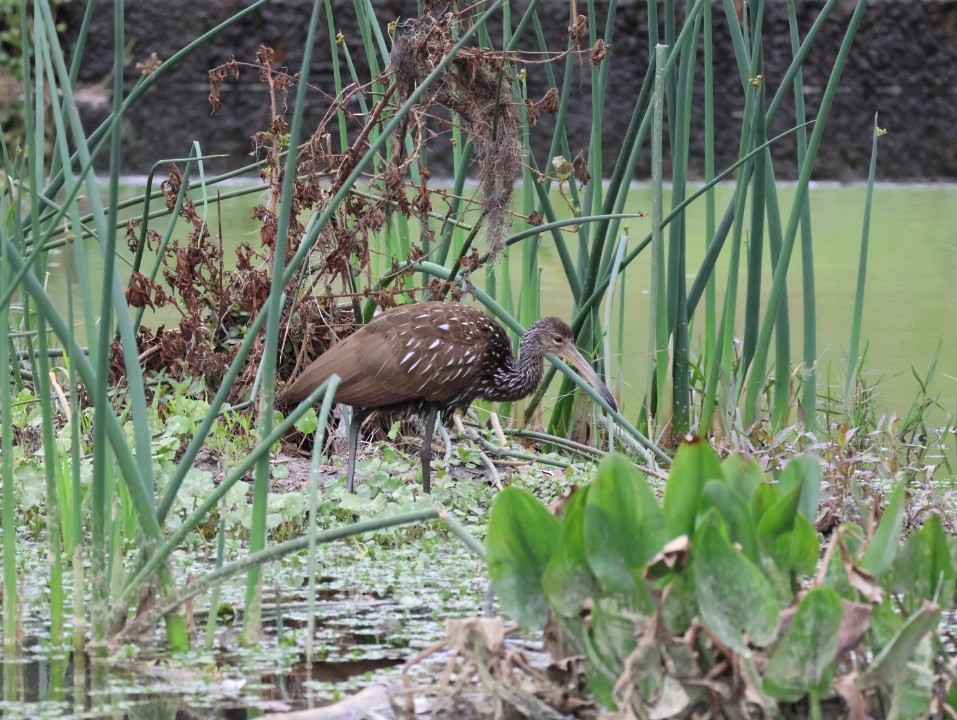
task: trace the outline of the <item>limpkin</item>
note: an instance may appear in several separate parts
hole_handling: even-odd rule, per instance
[[[280,402],[287,406],[300,401],[334,373],[342,378],[334,400],[353,407],[348,433],[347,490],[352,493],[359,429],[366,417],[375,410],[401,415],[425,415],[425,430],[421,453],[424,492],[430,493],[431,441],[439,412],[447,423],[456,409],[465,410],[477,397],[490,401],[514,401],[530,395],[542,378],[544,356],[551,352],[575,366],[611,406],[616,407],[612,394],[576,348],[570,327],[559,318],[547,317],[534,322],[521,338],[519,358],[515,358],[505,330],[487,314],[467,304],[429,301],[398,307],[375,318],[312,362],[280,396]]]

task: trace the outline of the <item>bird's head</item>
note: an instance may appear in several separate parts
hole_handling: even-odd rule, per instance
[[[568,324],[556,317],[545,317],[533,323],[523,337],[521,344],[523,353],[528,352],[540,355],[553,354],[575,367],[586,381],[606,400],[611,407],[617,410],[617,405],[611,392],[576,347],[573,332]]]

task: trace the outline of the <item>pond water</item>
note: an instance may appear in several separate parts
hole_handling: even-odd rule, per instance
[[[474,617],[482,611],[487,583],[483,566],[456,541],[438,538],[435,543],[417,542],[405,547],[379,548],[369,541],[319,546],[316,563],[324,575],[318,579],[312,664],[306,662],[304,648],[309,615],[305,597],[303,556],[294,556],[267,568],[261,643],[247,649],[239,642],[243,618],[231,610],[243,606],[244,576],[221,586],[219,627],[211,648],[202,649],[209,598],[196,598],[194,650],[180,655],[156,654],[147,640],[142,647],[127,646],[116,651],[111,659],[94,661],[85,655],[77,662],[69,649],[50,647],[46,625],[44,587],[28,587],[24,650],[22,658],[3,657],[0,681],[0,717],[33,720],[41,718],[109,718],[113,720],[182,720],[221,718],[237,720],[331,704],[371,683],[397,675],[406,659],[445,636],[445,618]],[[177,555],[173,569],[180,577],[210,568],[202,553]],[[156,631],[156,647],[163,646],[163,630]],[[33,545],[22,550],[35,553],[43,549]]]
[[[957,411],[957,336],[952,325],[957,309],[957,185],[881,185],[875,188],[861,345],[867,352],[868,380],[878,384],[877,402],[890,411],[905,414],[918,389],[913,372],[923,377],[930,363],[939,356],[936,379],[930,388],[949,412]],[[857,279],[865,190],[862,186],[822,184],[813,186],[810,195],[814,244],[820,384],[841,386],[845,372]],[[637,413],[647,380],[650,256],[646,251],[626,270],[625,287],[626,324],[622,355],[613,366],[625,414]],[[264,201],[262,193],[224,202],[223,213],[209,212],[208,221],[214,232],[221,226],[229,259],[229,248],[242,240],[258,246],[258,226],[249,213],[253,203]],[[559,259],[547,234],[540,243],[539,260],[544,293],[541,314],[569,316],[571,304]],[[792,339],[792,364],[801,362],[802,315],[800,249],[795,247],[788,287]],[[703,199],[687,209],[689,284],[701,260],[706,243]],[[51,261],[50,291],[63,308],[68,285],[62,259]],[[652,193],[647,185],[634,186],[625,212],[649,212]],[[649,218],[629,220],[623,227],[635,245],[649,233]],[[780,208],[786,222],[794,192],[793,186],[781,185]],[[732,193],[732,185],[719,186],[716,199],[719,217]],[[723,296],[729,242],[718,269],[719,304]],[[146,324],[175,322],[174,314],[146,318]],[[701,352],[700,328],[692,328],[693,351]],[[514,246],[513,272],[520,264],[520,246]],[[162,233],[168,220],[161,217],[152,225]],[[743,307],[744,274],[742,270],[738,306]],[[91,277],[97,278],[97,262],[91,257]],[[514,298],[520,295],[517,277],[511,286]],[[761,288],[766,295],[771,279],[766,277]],[[387,260],[380,257],[373,259],[385,268]],[[556,193],[556,207],[562,206]]]

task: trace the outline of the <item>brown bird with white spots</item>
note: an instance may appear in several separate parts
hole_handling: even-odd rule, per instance
[[[439,412],[447,423],[456,409],[465,410],[477,397],[490,401],[515,401],[532,393],[542,378],[544,356],[550,352],[572,364],[612,407],[617,407],[611,393],[577,349],[570,327],[559,318],[547,317],[534,322],[521,338],[519,358],[515,357],[504,329],[488,315],[470,305],[429,301],[399,307],[382,314],[319,357],[281,394],[280,403],[288,405],[301,401],[334,373],[341,378],[335,401],[354,407],[348,433],[347,491],[352,492],[359,427],[373,410],[402,415],[425,415],[425,431],[421,453],[424,492],[430,493],[431,441]]]

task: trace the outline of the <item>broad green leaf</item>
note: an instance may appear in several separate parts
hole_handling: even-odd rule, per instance
[[[934,655],[929,633],[921,640],[907,664],[906,668],[897,679],[894,685],[892,702],[898,709],[897,717],[906,720],[927,718],[931,716],[931,705],[935,686]]]
[[[775,484],[765,482],[756,487],[752,494],[750,502],[751,512],[756,522],[759,522],[767,512],[779,502],[784,495],[783,491]]]
[[[486,545],[488,566],[494,589],[504,610],[523,627],[537,629],[545,625],[548,610],[542,588],[542,575],[559,539],[560,527],[558,519],[551,515],[531,493],[521,488],[510,487],[505,489],[496,497],[491,510]]]
[[[711,480],[706,483],[702,493],[701,506],[702,510],[712,507],[716,509],[723,519],[728,530],[729,538],[732,543],[739,543],[746,556],[753,561],[758,561],[758,544],[755,523],[747,506],[742,496],[727,484],[719,480]]]
[[[764,690],[782,701],[794,702],[810,692],[822,695],[828,694],[834,671],[834,662],[838,648],[838,636],[843,614],[841,598],[832,588],[818,587],[809,591],[801,602],[791,623],[772,654],[764,675]]]
[[[663,601],[662,615],[669,630],[675,635],[684,635],[698,613],[692,576],[690,572],[675,573]]]
[[[619,673],[623,670],[637,643],[636,638],[643,634],[645,624],[653,621],[650,614],[636,613],[628,604],[614,597],[606,597],[596,601],[589,618],[589,632],[594,643],[594,648],[601,656],[608,666],[619,669]]]
[[[614,699],[613,692],[615,684],[621,674],[622,668],[614,663],[613,659],[606,656],[599,647],[590,628],[583,635],[584,652],[589,688],[601,705],[613,710],[617,709]]]
[[[744,637],[757,646],[767,646],[777,636],[779,607],[772,588],[759,568],[733,547],[720,527],[715,511],[711,510],[697,532],[692,550],[693,556],[692,566],[697,602],[702,621],[722,642],[746,657],[751,655]]]
[[[794,585],[789,574],[779,566],[777,561],[762,547],[759,551],[759,558],[756,564],[763,573],[765,578],[774,591],[777,600],[780,607],[785,607],[792,603],[795,593]]]
[[[664,511],[670,536],[675,537],[684,534],[690,537],[694,535],[695,523],[702,491],[707,481],[714,479],[723,480],[724,477],[718,457],[708,442],[696,437],[692,442],[682,443],[671,467],[664,495]]]
[[[929,633],[934,631],[939,626],[941,613],[940,606],[926,601],[922,608],[910,616],[894,636],[883,648],[857,680],[857,687],[863,691],[881,686],[889,686],[897,681],[921,643]]]
[[[721,463],[722,470],[729,486],[738,492],[746,502],[750,502],[754,490],[767,479],[756,460],[752,458],[746,458],[736,453],[728,456]]]
[[[783,491],[789,492],[796,486],[801,487],[799,507],[799,511],[812,523],[816,521],[822,482],[822,469],[820,460],[812,455],[802,454],[791,459],[782,473],[779,482]]]
[[[668,538],[664,518],[656,497],[634,465],[623,456],[612,454],[605,458],[599,466],[596,480],[590,487],[585,503],[583,527],[586,554],[589,566],[603,589],[610,593],[633,593],[637,588],[641,572],[650,559],[663,547]]]
[[[797,516],[801,494],[801,489],[798,485],[788,491],[784,492],[777,501],[763,512],[759,520],[757,529],[760,540],[765,544],[792,530]]]
[[[575,500],[580,494],[583,498],[585,494],[580,491],[574,495],[564,513],[560,539],[542,577],[542,588],[551,607],[561,614],[567,616],[577,616],[586,600],[597,595],[598,587],[587,561],[583,528],[585,511],[584,502]]]
[[[927,598],[932,600],[943,608],[950,608],[954,599],[955,583],[957,576],[957,571],[950,554],[949,540],[942,526],[939,516],[934,513],[927,521],[918,533],[923,537],[926,550],[924,559],[928,566],[925,573],[928,585],[928,593]]]
[[[937,515],[932,515],[919,531],[910,534],[894,560],[892,588],[907,599],[917,602],[922,599],[932,600],[943,607],[950,607],[954,597],[955,581],[957,575],[950,552],[949,540],[945,533]]]
[[[875,577],[879,578],[890,568],[899,547],[900,535],[903,518],[905,493],[905,482],[901,481],[896,486],[893,492],[878,526],[870,540],[862,558],[862,566]]]
[[[793,595],[798,589],[800,577],[812,574],[816,568],[820,552],[820,539],[818,534],[803,514],[797,514],[794,518],[793,526],[790,531],[762,543],[763,548],[774,561],[780,571],[788,577],[790,583],[789,594]]]
[[[886,596],[882,602],[873,606],[869,627],[869,640],[872,647],[879,648],[887,646],[900,631],[905,623],[892,597]]]

